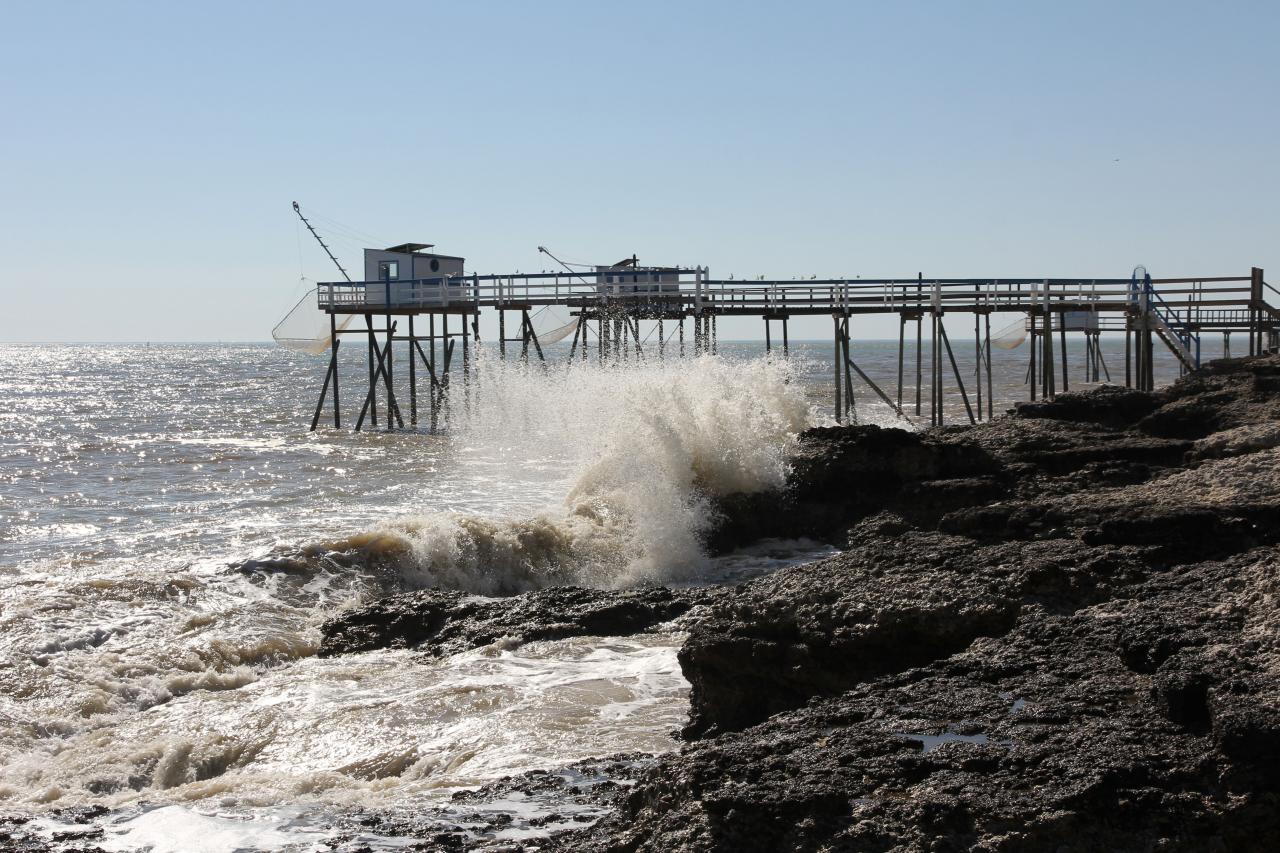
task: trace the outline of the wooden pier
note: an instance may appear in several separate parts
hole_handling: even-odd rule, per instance
[[[464,388],[469,390],[482,310],[497,312],[499,357],[551,358],[535,331],[531,312],[548,305],[566,309],[574,324],[568,359],[610,361],[716,352],[719,316],[753,316],[763,321],[766,349],[773,350],[776,331],[784,355],[790,349],[788,322],[793,315],[832,316],[834,415],[841,422],[853,413],[854,377],[903,418],[928,416],[930,424],[943,424],[943,392],[949,383],[959,394],[971,423],[994,415],[991,357],[991,314],[1024,314],[1030,342],[1026,383],[1031,400],[1069,390],[1066,334],[1083,333],[1086,346],[1086,382],[1101,379],[1100,335],[1125,335],[1124,381],[1129,388],[1153,389],[1156,347],[1172,352],[1184,372],[1199,369],[1201,336],[1220,333],[1228,353],[1232,334],[1245,335],[1250,356],[1278,347],[1280,293],[1253,267],[1248,275],[1151,279],[1140,267],[1129,278],[952,278],[781,280],[713,280],[706,268],[629,267],[586,273],[535,273],[500,275],[447,275],[418,279],[320,283],[317,309],[328,314],[332,339],[330,363],[310,428],[316,429],[331,398],[333,427],[343,423],[338,384],[338,350],[343,340],[367,347],[368,379],[354,427],[380,424],[391,429],[407,425],[393,382],[396,344],[406,345],[409,395],[407,424],[416,427],[422,415],[435,430],[449,397],[451,373],[459,367]],[[859,366],[849,332],[849,318],[870,313],[899,316],[896,395],[880,387]],[[976,370],[963,377],[951,342],[959,314],[965,335],[972,328]],[[906,342],[914,334],[914,400],[903,400]],[[643,344],[640,321],[656,322],[657,343]],[[923,364],[925,338],[931,343],[929,365]],[[419,397],[419,384],[427,383],[425,406]]]

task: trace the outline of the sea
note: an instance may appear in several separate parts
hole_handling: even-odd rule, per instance
[[[437,660],[403,649],[319,659],[320,625],[335,614],[394,592],[437,587],[496,597],[563,583],[604,587],[735,582],[834,553],[830,544],[770,540],[734,554],[710,558],[700,546],[716,495],[779,486],[800,431],[835,421],[831,342],[792,342],[787,353],[758,342],[719,341],[715,355],[658,358],[653,351],[612,364],[568,359],[567,344],[548,346],[545,361],[474,349],[466,378],[456,358],[446,397],[435,399],[420,373],[415,427],[403,361],[394,373],[403,427],[388,431],[384,398],[378,397],[378,423],[352,432],[368,376],[363,350],[355,346],[341,358],[342,429],[333,429],[327,407],[315,432],[308,430],[328,361],[266,344],[0,344],[0,818],[8,841],[61,851],[403,850],[413,839],[338,819],[373,814],[447,812],[455,794],[528,770],[562,772],[583,758],[673,751],[688,709],[688,687],[675,656],[684,637],[677,624],[639,636],[515,644],[507,641]],[[478,842],[535,839],[572,810],[509,799],[484,806],[501,818],[469,827]],[[928,392],[916,418],[914,352],[908,341],[903,391],[905,421],[854,374],[855,416],[860,423],[914,428],[928,421]],[[957,369],[944,375],[946,421],[967,424],[977,375],[973,341],[953,341]],[[994,412],[1027,396],[1027,345],[993,352]],[[853,360],[891,399],[898,396],[897,342],[854,341]],[[1102,345],[1112,380],[1124,382],[1123,342]],[[1083,343],[1068,350],[1073,388],[1083,387]],[[307,554],[306,570],[273,571],[273,557]],[[1177,365],[1162,353],[1157,378],[1176,379]]]

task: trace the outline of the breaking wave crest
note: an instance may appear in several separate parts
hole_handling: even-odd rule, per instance
[[[551,366],[485,359],[479,365],[468,406],[462,406],[455,386],[449,434],[458,447],[489,460],[509,460],[509,476],[557,480],[565,499],[540,510],[502,519],[430,510],[388,520],[355,537],[326,545],[334,551],[361,550],[369,559],[392,564],[405,581],[416,586],[439,586],[486,594],[506,594],[569,582],[603,587],[678,580],[694,576],[705,561],[701,543],[714,518],[714,499],[723,495],[764,490],[784,483],[790,446],[810,420],[808,402],[788,363],[774,360],[730,361],[707,355],[691,361],[644,362],[602,367],[593,362]]]

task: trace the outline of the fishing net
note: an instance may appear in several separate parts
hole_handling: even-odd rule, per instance
[[[1008,350],[1014,349],[1022,344],[1027,336],[1026,322],[1025,318],[1020,317],[998,331],[990,338],[991,345],[997,348]]]
[[[548,306],[535,313],[531,318],[536,336],[540,344],[545,345],[553,344],[564,340],[573,334],[578,324],[578,318],[570,315],[567,311],[558,307]]]
[[[320,355],[328,351],[331,344],[330,318],[328,314],[319,310],[317,302],[317,288],[312,288],[272,331],[272,337],[277,344],[292,351]],[[337,330],[344,330],[351,323],[354,315],[338,315]]]

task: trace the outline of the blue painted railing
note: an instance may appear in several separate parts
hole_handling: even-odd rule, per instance
[[[1201,361],[1201,346],[1200,335],[1189,323],[1178,317],[1177,312],[1165,302],[1163,298],[1153,287],[1150,275],[1143,267],[1135,268],[1130,284],[1130,301],[1138,303],[1140,294],[1145,296],[1145,304],[1148,311],[1156,315],[1175,336],[1193,360],[1195,367],[1199,368]],[[1142,281],[1138,279],[1138,269],[1142,270]]]

